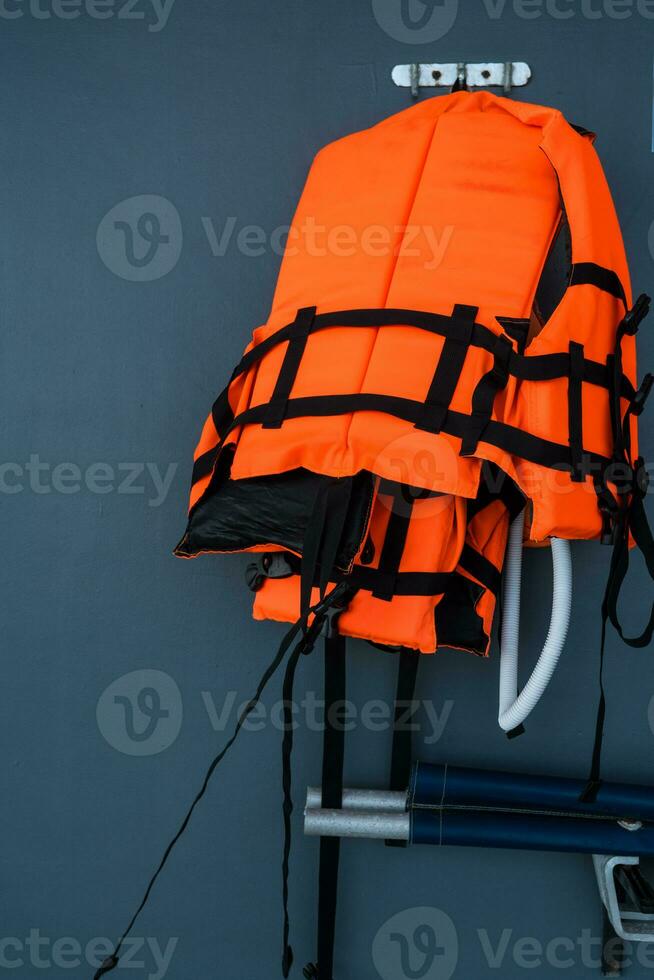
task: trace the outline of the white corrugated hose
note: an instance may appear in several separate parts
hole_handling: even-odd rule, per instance
[[[572,590],[572,570],[569,541],[557,538],[551,538],[553,570],[553,597],[550,624],[545,644],[529,679],[518,695],[518,676],[521,578],[524,519],[524,510],[510,525],[505,563],[502,618],[498,725],[508,732],[520,726],[535,707],[546,689],[559,660],[566,638],[570,621]]]

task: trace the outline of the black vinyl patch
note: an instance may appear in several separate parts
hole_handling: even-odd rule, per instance
[[[570,229],[567,217],[564,210],[559,228],[551,246],[549,253],[543,267],[536,293],[534,304],[534,312],[542,325],[546,324],[561,301],[570,283],[572,272],[572,246]]]
[[[476,611],[475,606],[484,591],[483,587],[472,581],[461,577],[456,580],[456,586],[449,589],[435,609],[435,621],[438,647],[462,648],[483,655],[486,649],[489,639],[483,628],[483,621]]]
[[[298,554],[303,552],[305,534],[318,492],[335,479],[303,469],[297,469],[286,473],[240,480],[226,478],[202,499],[192,512],[185,537],[178,547],[177,553],[189,556],[205,551],[229,552],[267,544],[278,545]],[[374,487],[372,475],[362,471],[354,477],[348,516],[339,547],[337,567],[347,569],[358,551],[367,528]]]

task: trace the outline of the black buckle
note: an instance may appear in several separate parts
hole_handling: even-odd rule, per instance
[[[642,320],[648,315],[651,301],[650,297],[645,294],[641,294],[632,307],[626,314],[622,322],[623,332],[631,336],[635,335]]]
[[[601,544],[612,546],[618,543],[620,536],[620,525],[618,520],[619,510],[618,505],[609,491],[601,484],[595,484],[595,489],[597,496],[598,506],[602,519],[602,529],[600,537]]]
[[[334,589],[308,611],[314,616],[310,626],[303,626],[304,634],[298,646],[301,653],[307,656],[311,653],[319,636],[330,638],[338,634],[337,624],[339,616],[347,607],[352,597],[357,591],[346,581],[340,581]]]
[[[654,375],[647,373],[644,377],[630,404],[630,413],[635,416],[640,416],[644,408],[648,397],[654,383]]]
[[[330,608],[321,618],[321,624],[320,635],[326,638],[330,638],[334,636],[338,633],[338,619],[344,610],[343,608]]]
[[[643,457],[638,457],[632,466],[625,460],[616,460],[607,472],[610,476],[608,481],[615,485],[617,493],[621,499],[632,494],[639,494],[642,498],[646,495],[649,485],[649,474],[645,466]],[[611,510],[611,496],[607,490],[608,498],[603,502],[606,509]],[[603,504],[600,500],[600,510]]]
[[[313,610],[315,618],[312,628],[317,626],[317,633],[328,638],[332,637],[338,633],[337,625],[339,616],[345,610],[356,591],[349,582],[344,580],[337,584],[333,590],[324,597]]]
[[[249,589],[254,592],[259,591],[267,578],[283,578],[288,577],[294,572],[283,553],[264,553],[255,561],[247,565],[245,572],[246,583]]]

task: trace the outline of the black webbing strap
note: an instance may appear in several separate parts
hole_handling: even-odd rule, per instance
[[[472,398],[472,412],[468,429],[463,436],[460,455],[465,456],[473,455],[490,422],[495,398],[498,392],[506,386],[509,376],[509,359],[514,352],[510,341],[505,336],[496,336],[496,342],[494,348],[494,361],[492,369],[483,376],[475,388]]]
[[[642,413],[653,386],[654,384],[654,374],[646,373],[639,387],[629,405],[624,417],[623,424],[623,444],[628,458],[631,458],[632,443],[631,436],[631,418],[634,417],[638,418]]]
[[[622,640],[631,647],[640,648],[648,646],[654,635],[654,603],[652,606],[648,622],[643,631],[637,636],[626,636],[619,618],[617,605],[621,589],[629,568],[629,534],[633,537],[635,545],[642,553],[650,579],[654,582],[654,540],[646,515],[643,502],[647,487],[647,477],[643,461],[640,457],[636,462],[634,485],[631,502],[623,510],[624,529],[621,529],[614,548],[605,597],[604,612]]]
[[[481,553],[477,551],[469,544],[465,544],[459,558],[459,567],[473,576],[487,589],[495,595],[499,594],[501,583],[501,571],[487,558]]]
[[[620,392],[623,375],[622,360],[622,342],[625,336],[633,336],[649,310],[650,298],[642,294],[623,319],[617,329],[615,350],[610,361],[612,372],[612,383],[610,391],[611,417],[614,443],[613,464],[627,469],[628,478],[617,485],[618,502],[602,480],[595,479],[595,489],[603,521],[602,542],[613,544],[610,568],[603,600],[599,665],[599,697],[592,757],[589,778],[581,799],[585,802],[593,802],[601,785],[601,761],[606,709],[606,701],[603,680],[607,623],[610,622],[622,640],[629,646],[639,648],[649,645],[654,635],[654,602],[652,605],[648,622],[640,635],[626,637],[618,613],[619,596],[629,567],[630,536],[643,555],[650,578],[654,582],[654,539],[645,513],[644,500],[648,485],[648,476],[643,459],[639,458],[631,465],[631,417],[640,415],[650,392],[654,379],[648,374],[631,400],[623,419],[620,414]]]
[[[583,453],[583,413],[582,390],[584,366],[584,346],[576,342],[570,342],[569,346],[570,362],[570,373],[568,383],[568,416],[569,438],[572,465],[571,478],[573,482],[584,482]]]
[[[291,787],[291,755],[293,743],[292,722],[292,703],[293,681],[299,655],[312,649],[317,635],[326,625],[327,635],[325,646],[327,671],[330,649],[336,649],[336,640],[331,638],[335,630],[331,621],[332,610],[337,617],[353,592],[350,583],[342,580],[328,595],[326,591],[335,565],[341,537],[345,527],[352,489],[352,478],[333,479],[318,490],[305,536],[300,575],[300,607],[303,619],[307,623],[312,591],[317,579],[321,603],[325,611],[322,619],[317,616],[305,633],[306,647],[293,655],[287,669],[284,685],[284,731],[283,748],[284,830],[283,881],[283,944],[282,971],[285,978],[289,975],[293,960],[293,953],[289,943],[288,882],[291,841],[291,818],[293,810]],[[343,666],[344,662],[344,644],[343,640]]]
[[[410,500],[412,503],[419,499],[431,499],[437,497],[446,496],[443,492],[416,486],[411,484],[380,477],[378,485],[378,493],[391,496],[401,494],[403,500]]]
[[[352,492],[352,477],[334,479],[320,486],[314,501],[313,511],[306,530],[301,565],[300,609],[303,613],[309,607],[313,588],[317,578],[321,599],[324,596],[335,566],[341,537],[346,524],[347,515]]]
[[[328,415],[347,414],[358,411],[376,411],[383,412],[416,424],[423,410],[423,402],[389,396],[363,393],[346,395],[309,397],[290,399],[285,418],[297,418],[306,415]],[[569,376],[569,352],[525,357],[514,352],[509,373],[520,380],[535,381],[555,380]],[[222,443],[228,434],[239,425],[264,424],[272,416],[268,404],[244,411],[235,419],[230,409],[223,417],[223,428],[219,430],[221,441],[196,459],[193,466],[192,485],[212,472]],[[610,388],[609,370],[605,364],[585,359],[583,382],[606,388]],[[455,435],[462,435],[469,417],[460,413],[449,410],[442,431]],[[634,397],[635,389],[624,374],[621,381],[621,397],[628,400]],[[492,422],[488,429],[501,434],[512,427]],[[531,444],[543,443],[547,446],[552,444],[525,433]],[[218,397],[221,403],[226,402],[226,390]],[[550,461],[533,459],[547,466],[553,465]],[[558,457],[557,464],[565,461]],[[503,444],[495,442],[503,449]],[[519,446],[515,450],[519,455]]]
[[[456,332],[445,340],[424,405],[424,409],[414,427],[436,434],[440,433],[457,386],[472,339],[478,307],[456,304],[453,310],[452,319]]]
[[[598,682],[599,695],[595,726],[595,730],[591,762],[587,783],[580,796],[581,802],[594,803],[601,785],[601,765],[606,709],[606,699],[603,679],[604,675],[605,648],[607,623],[606,608],[606,592],[602,607]],[[608,593],[610,585],[610,574],[606,589]]]
[[[293,953],[289,940],[290,931],[289,902],[289,865],[292,840],[292,819],[293,809],[292,786],[292,755],[294,735],[293,728],[293,695],[295,674],[300,656],[313,648],[317,627],[314,622],[310,636],[308,632],[304,645],[299,644],[293,652],[288,662],[283,684],[283,721],[282,766],[283,808],[284,837],[282,869],[283,921],[282,970],[284,978],[288,978],[293,962]]]
[[[115,947],[113,953],[108,956],[94,975],[94,980],[98,980],[118,965],[122,946],[147,902],[156,881],[163,870],[173,849],[187,828],[195,809],[205,794],[214,772],[236,740],[247,718],[256,707],[267,685],[283,661],[297,639],[300,646],[306,649],[307,639],[302,633],[305,623],[300,618],[286,633],[273,660],[262,676],[255,693],[242,710],[239,716],[233,733],[223,748],[215,757],[209,765],[200,788],[187,811],[176,833],[167,846],[158,866],[148,884],[143,897],[128,925]],[[323,622],[320,604],[313,609],[316,615],[315,623]]]
[[[424,330],[454,341],[461,335],[460,324],[451,316],[421,311],[385,308],[337,311],[315,315],[307,330],[311,333],[333,327],[368,328],[407,326]],[[298,331],[297,320],[268,336],[245,354],[232,373],[229,383],[213,404],[212,415],[219,442],[194,462],[192,485],[211,473],[222,442],[237,424],[248,424],[252,419],[244,412],[236,423],[229,401],[229,389],[233,381],[249,370],[279,344],[292,340]],[[566,377],[569,372],[569,352],[526,356],[523,351],[520,325],[527,322],[518,318],[498,317],[498,321],[509,335],[518,340],[518,350],[509,352],[508,373],[521,380],[542,381]],[[588,283],[622,297],[624,292],[616,274],[589,263],[575,265],[572,284]],[[494,353],[498,336],[486,326],[474,322],[469,345]],[[609,389],[610,383],[607,365],[591,360],[584,360],[584,381]],[[269,411],[257,422],[265,426],[272,426],[280,415]],[[634,391],[629,379],[622,377],[622,397],[633,398]],[[419,410],[408,420],[416,425],[424,412],[423,402],[415,402]],[[362,404],[349,409],[355,412]]]
[[[583,263],[577,263],[572,266],[570,286],[585,285],[591,285],[621,300],[626,307],[626,297],[624,288],[618,276],[614,271],[601,266],[595,263],[587,262]]]
[[[284,978],[288,977],[293,963],[293,952],[289,942],[290,922],[288,905],[289,899],[289,865],[292,840],[292,816],[293,812],[292,783],[293,717],[293,695],[295,674],[300,657],[311,653],[318,637],[325,629],[330,630],[330,618],[333,613],[337,616],[349,597],[350,593],[349,587],[343,583],[338,586],[318,604],[313,622],[305,631],[304,637],[294,650],[288,662],[283,685],[283,719],[282,768],[284,838],[282,869],[283,918],[283,938],[282,971]]]
[[[447,339],[456,337],[459,329],[450,316],[423,311],[391,308],[344,310],[318,314],[314,318],[310,333],[334,327],[360,328],[365,329],[404,326],[416,328],[442,336]],[[276,346],[290,339],[295,329],[295,321],[271,334],[244,354],[232,373],[230,383],[253,366]],[[604,270],[591,264],[579,264],[574,267],[572,285],[587,283],[601,288],[610,287],[607,291],[622,298],[624,292],[616,274],[610,270]],[[470,344],[493,353],[497,334],[483,324],[475,323]],[[545,355],[526,357],[516,354],[513,363],[532,362],[533,366],[555,363],[558,355]],[[595,275],[592,269],[600,269]],[[592,270],[587,274],[586,266]]]
[[[648,314],[651,300],[647,295],[641,294],[618,326],[614,353],[607,363],[609,369],[611,414],[614,442],[613,458],[617,461],[628,461],[627,453],[630,449],[630,438],[625,439],[625,431],[621,418],[621,390],[623,377],[622,343],[625,336],[635,336],[642,321]],[[643,383],[647,387],[643,398],[643,386],[631,399],[627,412],[627,416],[640,413],[651,386],[647,375]],[[624,425],[628,424],[626,417]]]
[[[386,601],[390,601],[396,593],[396,584],[400,565],[405,546],[410,523],[412,508],[412,501],[404,499],[399,493],[393,499],[391,512],[387,526],[372,593],[373,597]]]
[[[346,639],[335,631],[325,638],[325,710],[321,791],[321,807],[327,809],[341,809],[342,802],[345,731],[343,712],[345,707],[346,689]],[[332,980],[333,970],[340,849],[340,839],[336,837],[321,837],[320,843],[317,942],[317,962],[306,966],[304,972],[305,977],[317,980]]]
[[[635,544],[643,554],[650,579],[654,582],[654,540],[646,515],[643,502],[647,487],[647,477],[643,461],[640,457],[636,462],[632,498],[628,504],[617,505],[613,499],[614,543],[608,578],[602,605],[602,615],[599,666],[599,698],[592,758],[588,783],[581,797],[584,802],[593,802],[601,783],[601,759],[606,709],[606,704],[603,677],[607,623],[610,622],[622,640],[630,647],[641,648],[648,646],[654,636],[654,602],[651,607],[649,620],[641,633],[636,636],[626,636],[620,620],[617,606],[621,589],[629,568],[629,538],[631,533]],[[602,499],[598,490],[601,505]]]
[[[295,321],[292,326],[287,348],[270,402],[271,408],[271,415],[263,424],[263,428],[280,428],[284,420],[287,404],[290,396],[312,327],[316,313],[316,307],[306,307],[298,310]]]
[[[389,789],[395,791],[403,791],[408,788],[413,758],[413,733],[410,718],[415,697],[415,692],[420,655],[419,651],[403,647],[399,655],[397,681],[395,700],[389,783]],[[407,842],[387,839],[386,846],[396,846],[407,847]]]
[[[512,521],[525,507],[525,497],[511,478],[495,464],[483,460],[482,465],[482,477],[478,490],[477,497],[467,501],[467,519],[468,523],[480,512],[495,501],[500,500],[506,508]]]
[[[459,587],[469,581],[458,572],[400,571],[395,576],[395,596],[437,596],[454,591],[460,591]],[[370,566],[354,565],[348,574],[335,570],[330,578],[334,581],[349,585],[353,591],[373,592],[380,584],[379,569]],[[495,593],[497,589],[497,569],[490,562],[477,562],[473,573],[485,588]],[[301,563],[297,556],[288,553],[285,557],[285,561],[293,574],[301,574]],[[314,585],[318,585],[319,579],[315,576]],[[467,553],[464,548],[463,563]]]
[[[233,421],[234,414],[229,401],[229,390],[231,383],[235,378],[231,377],[229,386],[225,387],[213,404],[211,412],[214,426],[221,440]]]
[[[359,411],[373,411],[380,412],[414,423],[417,419],[422,408],[422,402],[396,396],[360,392],[351,394],[298,397],[289,400],[286,418],[296,418],[308,416],[323,417],[347,414]],[[490,419],[483,432],[483,440],[511,454],[546,467],[567,470],[571,468],[569,445],[555,442],[539,437],[509,424]],[[450,409],[442,431],[464,440],[472,438],[479,430],[478,419]],[[268,414],[268,405],[257,405],[244,411],[235,418],[233,425],[261,424]],[[602,472],[610,463],[610,459],[594,452],[584,451],[584,461],[593,472]]]

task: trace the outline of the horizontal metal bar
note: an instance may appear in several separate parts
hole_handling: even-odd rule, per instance
[[[511,62],[507,63],[428,63],[396,65],[392,71],[392,79],[397,86],[406,87],[428,87],[452,87],[460,74],[464,74],[466,84],[471,87],[501,87],[507,90],[513,87],[526,85],[532,74],[529,64],[523,62]]]
[[[309,836],[380,839],[408,841],[410,837],[410,813],[352,810],[312,809],[305,810],[304,833]]]
[[[377,811],[392,812],[404,812],[407,808],[407,792],[367,789],[356,789],[344,788],[342,795],[342,809],[349,810],[363,810],[373,812]],[[322,795],[320,787],[307,787],[306,809],[319,809],[322,805]]]

